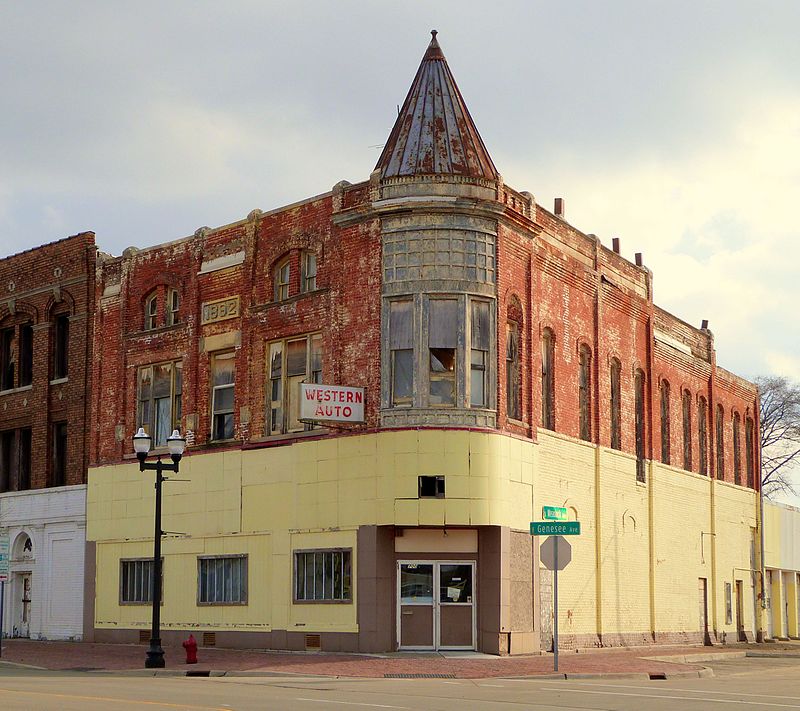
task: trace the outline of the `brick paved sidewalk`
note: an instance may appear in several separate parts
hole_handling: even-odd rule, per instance
[[[326,653],[289,653],[211,648],[200,648],[198,665],[185,665],[183,648],[165,647],[167,669],[185,671],[259,672],[269,674],[295,674],[379,678],[388,675],[451,675],[456,678],[475,678],[544,675],[553,673],[552,655],[515,657],[471,656],[467,655],[447,656],[431,653],[411,654],[407,653],[382,656]],[[695,673],[703,669],[701,661],[688,658],[686,664],[664,659],[681,655],[741,653],[744,649],[780,651],[775,645],[735,645],[724,647],[650,647],[631,650],[607,649],[578,653],[565,651],[560,655],[559,674],[615,674],[634,673],[671,676],[682,672]],[[4,640],[2,661],[64,671],[123,671],[143,669],[146,646],[71,642],[45,642],[22,640]],[[661,660],[649,659],[657,655]]]

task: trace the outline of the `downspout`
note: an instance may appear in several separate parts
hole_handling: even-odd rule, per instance
[[[758,446],[758,464],[759,516],[758,522],[760,543],[760,560],[759,564],[760,572],[760,603],[759,626],[757,633],[757,642],[765,642],[765,630],[764,619],[766,608],[766,585],[765,580],[766,576],[765,553],[764,508],[764,499],[762,481],[762,457],[760,433],[760,397],[757,391],[754,406],[754,416],[755,426],[753,434],[753,443]],[[756,433],[760,435],[756,438]]]

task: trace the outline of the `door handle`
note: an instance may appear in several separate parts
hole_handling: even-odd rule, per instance
[[[411,610],[405,610],[400,613],[403,615],[413,615],[413,611]]]

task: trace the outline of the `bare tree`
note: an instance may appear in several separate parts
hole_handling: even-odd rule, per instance
[[[785,377],[760,377],[755,380],[760,396],[760,406],[761,478],[764,496],[770,497],[777,494],[797,494],[791,480],[791,468],[800,462],[800,386]]]

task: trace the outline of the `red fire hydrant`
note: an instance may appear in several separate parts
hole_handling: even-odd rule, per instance
[[[197,653],[198,646],[196,640],[191,633],[188,639],[182,643],[182,645],[186,651],[186,664],[195,664],[198,662]]]

